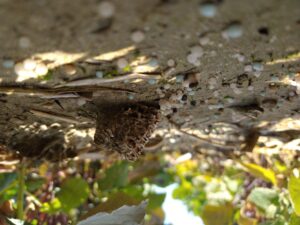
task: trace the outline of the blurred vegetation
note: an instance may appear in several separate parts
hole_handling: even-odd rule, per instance
[[[279,155],[266,155],[255,153],[239,155],[231,153],[227,155],[216,152],[191,154],[175,152],[170,153],[148,154],[138,162],[132,162],[122,161],[113,156],[103,161],[81,160],[73,160],[58,164],[43,163],[34,167],[28,165],[25,169],[26,162],[22,163],[19,170],[15,172],[0,174],[0,223],[19,224],[8,220],[8,218],[17,218],[23,220],[28,224],[42,225],[47,224],[74,224],[79,221],[100,212],[110,212],[124,205],[135,205],[146,199],[149,200],[146,218],[146,225],[163,224],[164,216],[162,205],[166,195],[154,192],[156,186],[165,187],[171,184],[178,183],[177,187],[172,194],[174,198],[182,200],[195,215],[201,217],[206,225],[300,225],[300,194],[299,157],[296,152],[283,152]]]

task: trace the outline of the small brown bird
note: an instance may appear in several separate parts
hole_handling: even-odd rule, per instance
[[[160,119],[160,114],[159,107],[154,104],[140,103],[134,103],[130,104],[117,104],[101,106],[98,112],[96,131],[94,138],[94,142],[99,146],[104,149],[118,152],[127,159],[133,161],[143,154],[143,150],[145,145],[148,141],[156,126]]]

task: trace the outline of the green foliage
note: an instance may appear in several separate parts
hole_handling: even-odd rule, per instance
[[[148,208],[149,210],[153,210],[158,208],[161,207],[161,206],[165,199],[166,195],[167,194],[162,194],[150,193],[150,194],[146,196],[146,199],[150,200],[149,201]]]
[[[127,162],[120,162],[116,164],[115,164],[105,171],[105,174],[104,178],[99,180],[98,183],[101,190],[111,190],[115,188],[118,188],[126,186],[128,183],[128,170],[129,166]]]
[[[205,205],[201,216],[205,224],[206,225],[230,225],[232,220],[233,214],[233,206],[230,204],[227,204],[223,205]]]
[[[251,163],[245,163],[241,162],[239,163],[245,167],[247,172],[248,172],[254,176],[265,180],[270,182],[275,185],[277,185],[277,182],[276,177],[274,171],[273,171],[269,169],[264,168],[258,165]]]
[[[70,178],[63,182],[61,189],[57,194],[57,198],[61,204],[61,207],[63,211],[68,213],[72,209],[77,207],[84,203],[89,195],[90,191],[88,183],[83,179],[81,178]]]
[[[300,179],[293,176],[291,176],[288,183],[288,188],[291,201],[295,212],[297,216],[300,216]]]
[[[264,188],[254,188],[248,197],[248,201],[249,201],[256,205],[256,206],[266,217],[267,218],[274,218],[279,206],[279,195],[277,191],[272,189]]]
[[[0,193],[4,191],[6,189],[15,181],[16,181],[17,177],[17,174],[15,173],[4,173],[0,174]]]
[[[17,181],[17,173],[4,173],[0,174],[0,204],[6,200],[8,200],[12,198],[17,195],[17,191],[18,191],[16,187]]]
[[[37,190],[42,187],[42,186],[45,182],[45,179],[43,178],[38,177],[40,178],[35,178],[27,179],[25,183],[26,185],[27,191],[32,192],[36,191]]]
[[[300,217],[298,216],[294,213],[291,215],[291,217],[289,221],[288,225],[299,225],[300,223]]]

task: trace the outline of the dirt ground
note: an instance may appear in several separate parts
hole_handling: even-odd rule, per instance
[[[111,104],[145,102],[157,102],[160,106],[162,118],[154,134],[158,141],[152,140],[145,150],[151,151],[162,146],[164,150],[179,148],[186,150],[197,148],[229,149],[250,151],[258,146],[274,151],[295,149],[300,150],[299,130],[300,126],[300,0],[266,0],[218,0],[212,1],[186,0],[115,0],[110,1],[88,0],[0,0],[0,117],[0,144],[28,156],[35,155],[42,159],[48,153],[60,149],[73,154],[63,153],[60,157],[73,156],[74,152],[83,152],[99,150],[92,142],[97,118],[105,121],[105,116],[97,117],[97,110],[105,103]],[[31,154],[26,151],[27,146],[31,146]],[[41,147],[37,139],[43,142]],[[19,146],[27,142],[23,148]]]

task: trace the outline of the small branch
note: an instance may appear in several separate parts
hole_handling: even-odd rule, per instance
[[[30,112],[37,116],[42,117],[49,119],[57,120],[69,123],[78,124],[82,124],[82,121],[80,121],[77,119],[69,115],[55,112],[43,109],[36,109],[32,108],[31,107]]]
[[[24,161],[22,161],[19,168],[18,172],[18,184],[19,190],[18,188],[17,205],[17,218],[21,220],[25,219],[24,218],[24,202],[25,184],[26,166]]]
[[[62,87],[75,87],[91,85],[98,85],[103,84],[116,82],[125,81],[133,79],[154,79],[158,80],[162,78],[162,76],[160,75],[150,75],[137,73],[134,73],[130,74],[113,78],[109,79],[101,78],[102,79],[97,78],[85,79],[73,81],[70,82],[62,85]]]

